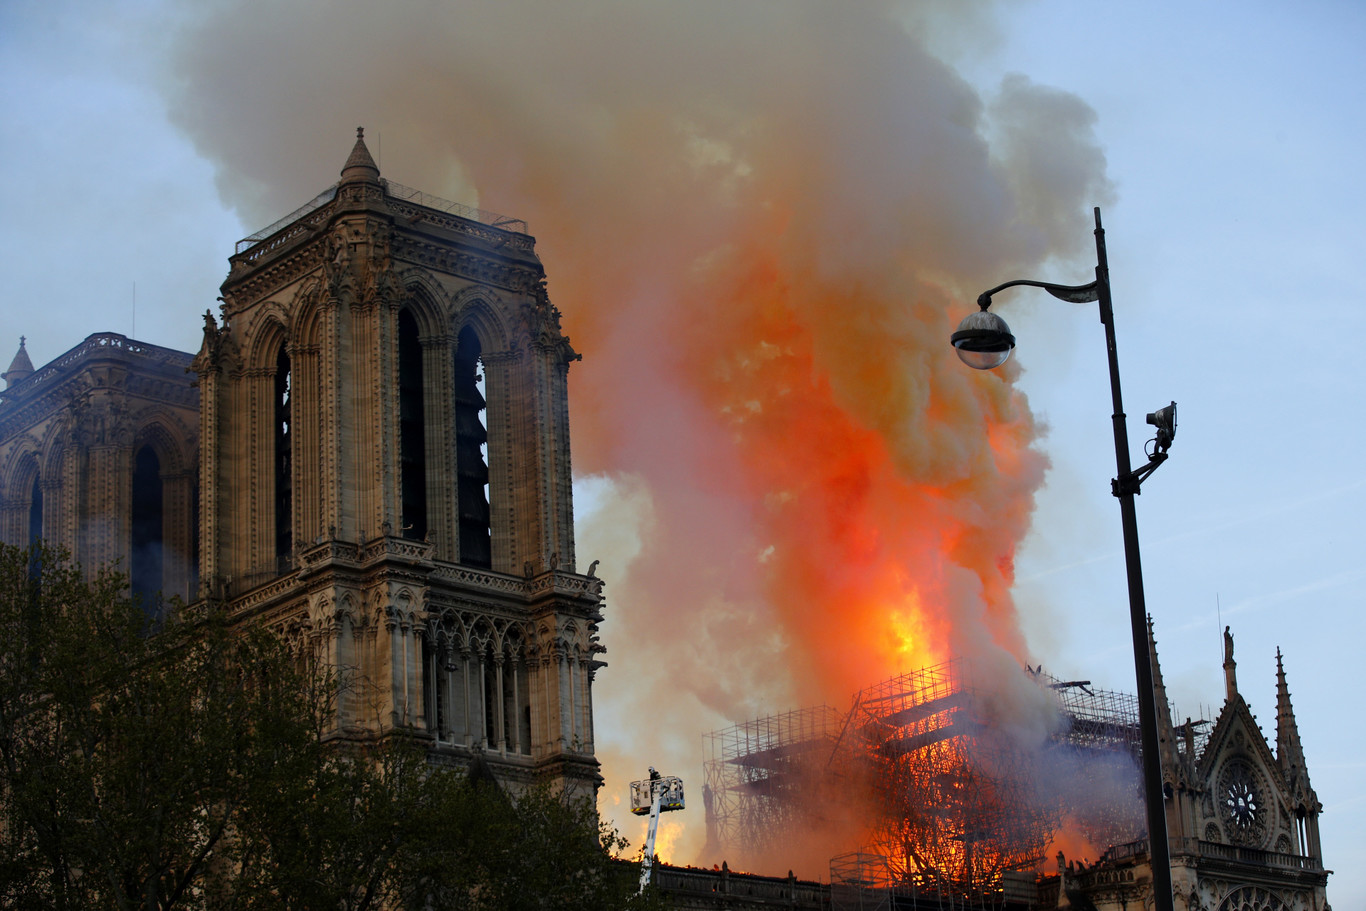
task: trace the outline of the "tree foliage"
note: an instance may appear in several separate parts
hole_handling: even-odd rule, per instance
[[[234,629],[215,610],[174,606],[157,618],[127,596],[127,579],[112,570],[88,576],[45,547],[23,550],[0,544],[0,906],[18,908],[269,909],[587,909],[656,907],[658,897],[633,895],[633,876],[609,857],[625,843],[598,819],[592,805],[533,787],[513,799],[500,787],[457,770],[432,767],[421,744],[395,738],[354,744],[333,739],[330,721],[337,681],[297,665],[275,637],[257,628]]]

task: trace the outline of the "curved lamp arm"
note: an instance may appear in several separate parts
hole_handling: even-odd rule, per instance
[[[977,301],[981,310],[987,310],[994,294],[1006,288],[1023,285],[1042,288],[1058,299],[1075,303],[1094,302],[1100,300],[1099,280],[1079,286],[1068,286],[1031,280],[1012,280],[980,294]]]

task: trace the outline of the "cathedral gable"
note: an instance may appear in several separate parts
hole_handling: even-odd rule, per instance
[[[1285,853],[1294,853],[1294,827],[1289,809],[1291,797],[1270,747],[1242,697],[1236,693],[1224,706],[1198,763],[1197,777],[1205,785],[1197,834],[1203,841]]]

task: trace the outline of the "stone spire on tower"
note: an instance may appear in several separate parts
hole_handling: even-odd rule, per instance
[[[1277,743],[1276,758],[1291,798],[1291,812],[1295,819],[1294,825],[1300,854],[1321,859],[1322,853],[1317,815],[1323,810],[1310,783],[1284,670],[1279,647],[1277,653]]]
[[[5,381],[6,389],[30,375],[35,371],[25,347],[25,337],[21,336],[19,349],[7,370],[1,375]]]
[[[1182,765],[1179,763],[1169,704],[1157,654],[1152,615],[1147,617],[1148,643],[1152,673],[1159,742],[1164,781],[1168,783],[1180,783]]]
[[[341,178],[343,183],[358,181],[377,181],[380,175],[379,169],[368,150],[363,137],[363,127],[358,127],[356,141],[350,154],[340,173]]]
[[[1297,802],[1313,794],[1308,777],[1300,738],[1283,667],[1281,651],[1277,648],[1277,760],[1294,797]]]

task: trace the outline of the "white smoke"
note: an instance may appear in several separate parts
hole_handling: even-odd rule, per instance
[[[1075,97],[1013,77],[984,99],[935,50],[988,36],[993,4],[631,1],[364,4],[358,0],[266,5],[220,0],[173,11],[164,88],[173,118],[216,166],[220,193],[253,226],[270,223],[333,182],[360,124],[386,178],[529,221],[568,333],[585,358],[571,373],[576,470],[596,480],[595,508],[580,527],[580,563],[599,557],[610,603],[603,631],[609,664],[595,686],[608,806],[651,763],[700,791],[700,733],[731,721],[820,699],[841,705],[855,689],[896,670],[886,591],[866,578],[894,579],[914,654],[964,652],[1018,667],[1023,647],[1009,596],[1014,548],[1025,532],[1044,465],[1027,407],[1005,377],[970,376],[947,355],[946,334],[984,283],[1081,250],[1091,208],[1110,194],[1088,107]],[[699,813],[685,821],[674,859],[690,860],[704,836]],[[849,454],[860,461],[826,471]]]

